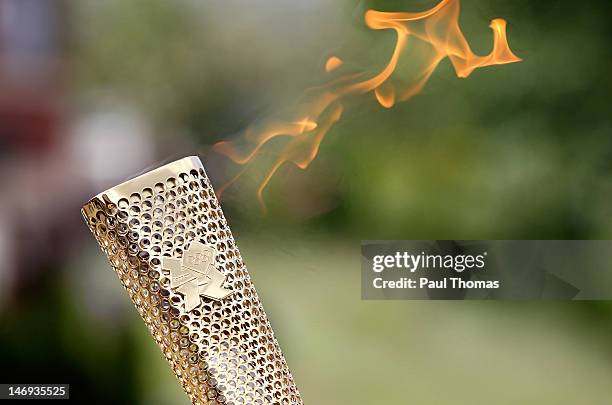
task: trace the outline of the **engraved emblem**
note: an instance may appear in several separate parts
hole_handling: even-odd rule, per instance
[[[177,259],[164,257],[162,260],[162,268],[170,272],[170,285],[173,290],[182,294],[185,300],[185,311],[189,312],[199,306],[201,302],[200,296],[204,296],[216,300],[222,300],[233,292],[223,287],[225,281],[225,277],[215,266],[215,257],[216,251],[213,247],[194,241],[183,255],[183,259]]]

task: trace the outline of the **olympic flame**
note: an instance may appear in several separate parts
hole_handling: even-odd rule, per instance
[[[292,163],[301,169],[306,169],[317,155],[321,143],[332,126],[341,118],[343,111],[342,101],[347,97],[372,92],[380,105],[389,109],[398,102],[405,101],[418,94],[423,88],[440,62],[448,57],[458,78],[467,78],[476,68],[518,62],[522,60],[513,53],[508,44],[506,33],[506,20],[494,18],[489,25],[493,32],[493,49],[487,56],[480,56],[473,53],[459,26],[460,0],[443,0],[434,7],[424,12],[384,12],[369,10],[365,13],[365,25],[374,30],[389,29],[395,31],[395,45],[389,60],[380,71],[366,78],[366,72],[347,74],[306,92],[304,99],[295,111],[295,119],[286,121],[271,121],[257,128],[250,127],[237,140],[217,142],[213,149],[244,168],[218,190],[219,194],[241,177],[270,141],[278,137],[288,138],[256,191],[263,208],[263,192],[278,169],[286,163]],[[410,78],[398,84],[392,79],[402,57],[410,58]],[[339,57],[331,56],[325,64],[325,71],[330,72],[342,69],[343,62]]]

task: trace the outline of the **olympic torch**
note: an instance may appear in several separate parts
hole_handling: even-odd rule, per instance
[[[303,404],[301,398],[230,230],[202,164],[198,157],[186,157],[130,180],[95,196],[81,209],[84,218],[138,311],[193,404]]]

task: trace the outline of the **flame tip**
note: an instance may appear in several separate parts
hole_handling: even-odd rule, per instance
[[[326,72],[330,72],[337,69],[344,63],[343,60],[336,56],[332,56],[327,59],[327,60],[325,64],[325,70]]]

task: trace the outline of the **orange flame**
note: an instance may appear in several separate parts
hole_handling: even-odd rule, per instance
[[[278,122],[269,122],[261,129],[248,128],[243,136],[236,141],[223,141],[214,145],[214,150],[226,156],[236,163],[245,166],[236,176],[219,189],[219,194],[236,181],[257,158],[268,142],[277,137],[289,138],[258,188],[258,198],[264,209],[263,192],[276,172],[284,164],[289,162],[305,170],[317,155],[321,143],[330,128],[341,118],[343,110],[341,100],[348,96],[373,92],[380,105],[390,109],[396,102],[410,99],[421,91],[440,62],[448,57],[458,77],[467,78],[476,68],[522,61],[510,50],[506,35],[506,21],[502,19],[493,19],[490,24],[493,34],[493,49],[489,55],[479,56],[473,53],[459,26],[459,0],[443,0],[434,7],[426,11],[417,13],[366,11],[365,22],[370,29],[390,29],[396,32],[395,47],[385,67],[372,77],[364,79],[365,72],[344,76],[307,92],[297,114],[297,119]],[[410,81],[397,87],[393,82],[393,75],[403,54],[410,43],[412,51],[419,53],[414,59]],[[326,60],[325,71],[330,72],[341,68],[343,61],[335,56]]]
[[[325,70],[326,72],[330,72],[340,67],[343,63],[342,59],[339,58],[339,57],[333,56],[327,59],[325,66]]]

